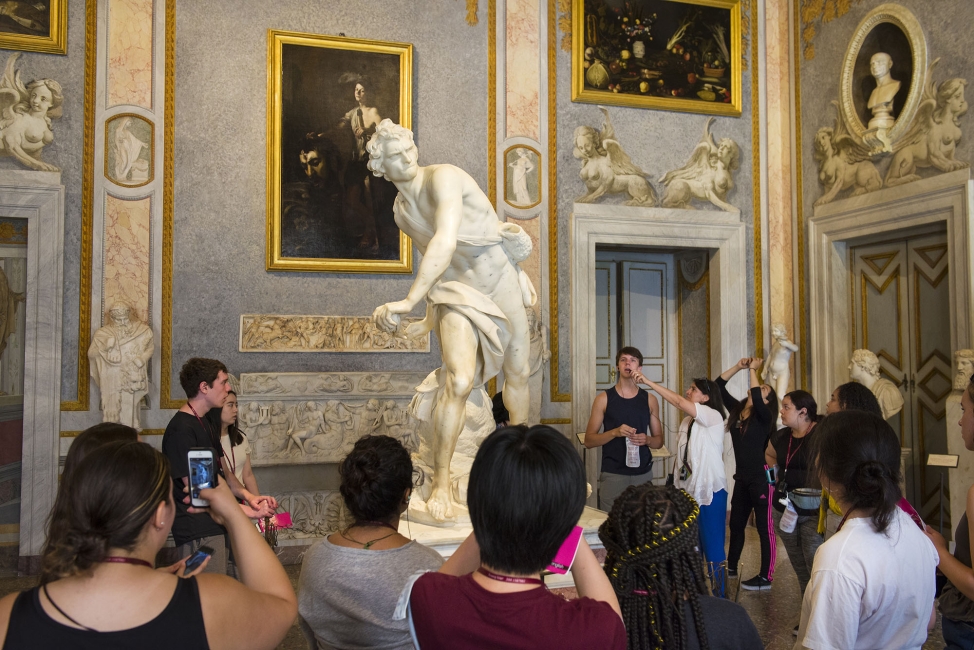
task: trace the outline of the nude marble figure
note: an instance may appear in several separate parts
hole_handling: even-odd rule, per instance
[[[779,398],[785,396],[790,380],[790,368],[789,364],[792,354],[798,350],[798,346],[789,340],[785,326],[777,322],[772,328],[772,335],[773,341],[767,361],[761,374],[762,381],[773,383],[774,389]]]
[[[514,423],[525,423],[529,414],[530,330],[524,307],[535,303],[536,294],[529,278],[517,265],[531,254],[531,239],[518,225],[500,222],[490,202],[473,178],[460,168],[447,164],[418,166],[418,154],[411,131],[384,118],[367,146],[372,172],[394,183],[399,191],[393,209],[398,228],[411,237],[423,256],[415,279],[405,299],[380,305],[372,314],[377,327],[387,332],[399,331],[410,339],[434,329],[441,344],[442,367],[437,371],[438,390],[433,413],[433,481],[426,509],[436,521],[453,520],[457,515],[451,491],[450,462],[463,427],[466,402],[472,390],[504,370],[504,400]],[[401,328],[401,319],[424,300],[427,304],[426,319]]]

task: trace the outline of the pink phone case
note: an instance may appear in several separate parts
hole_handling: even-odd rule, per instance
[[[291,516],[288,512],[281,512],[283,513],[278,513],[271,518],[273,523],[276,528],[291,528],[293,524]],[[264,526],[263,519],[258,519],[258,528],[263,534],[264,530]]]
[[[570,570],[576,556],[579,544],[582,537],[583,529],[579,526],[575,526],[556,553],[556,555],[547,568],[548,571],[559,574],[565,574]]]

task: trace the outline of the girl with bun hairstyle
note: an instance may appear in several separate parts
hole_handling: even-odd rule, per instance
[[[296,600],[287,575],[273,552],[238,506],[226,482],[201,491],[201,497],[210,501],[209,516],[228,529],[243,584],[223,575],[205,574],[183,579],[152,567],[156,556],[168,538],[175,511],[168,458],[148,445],[140,442],[113,442],[92,450],[74,467],[62,492],[63,508],[52,520],[47,544],[41,562],[41,586],[28,591],[11,594],[0,600],[0,638],[5,638],[4,650],[35,648],[74,648],[106,650],[179,648],[190,650],[273,649],[282,641],[296,615]]]
[[[382,434],[360,438],[340,466],[341,481],[340,492],[353,520],[351,525],[314,544],[305,555],[300,576],[298,599],[301,626],[312,648],[356,648],[413,649],[407,620],[392,621],[397,600],[409,577],[417,571],[436,571],[444,562],[437,552],[398,533],[401,514],[406,510],[413,485],[413,466],[408,452],[397,439]]]
[[[905,512],[896,506],[900,499],[900,442],[890,426],[879,416],[861,411],[842,411],[825,417],[815,429],[813,441],[818,475],[823,487],[834,497],[843,515],[838,531],[817,550],[803,604],[796,648],[888,649],[920,649],[934,623],[935,574],[939,559],[933,544]]]

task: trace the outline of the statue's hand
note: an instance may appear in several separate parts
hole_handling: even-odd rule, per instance
[[[372,317],[375,324],[379,329],[388,333],[395,333],[399,326],[401,318],[400,315],[408,313],[412,310],[412,306],[405,301],[397,301],[384,304],[374,310]]]

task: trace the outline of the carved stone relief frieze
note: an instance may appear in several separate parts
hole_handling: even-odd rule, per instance
[[[299,540],[306,539],[313,540],[326,536],[343,529],[351,522],[348,511],[339,492],[335,491],[307,491],[286,493],[275,496],[281,508],[292,515],[292,528],[278,529],[278,540]]]
[[[430,352],[430,334],[414,339],[408,339],[395,333],[390,334],[377,328],[370,317],[295,315],[245,314],[240,316],[239,352]],[[403,319],[402,327],[422,319]]]
[[[373,373],[243,373],[240,378],[239,423],[253,447],[252,462],[255,466],[268,465],[332,463],[340,462],[359,438],[372,434],[388,435],[399,439],[410,452],[417,451],[419,447],[418,428],[407,410],[415,388],[424,378],[423,373],[407,372]]]

